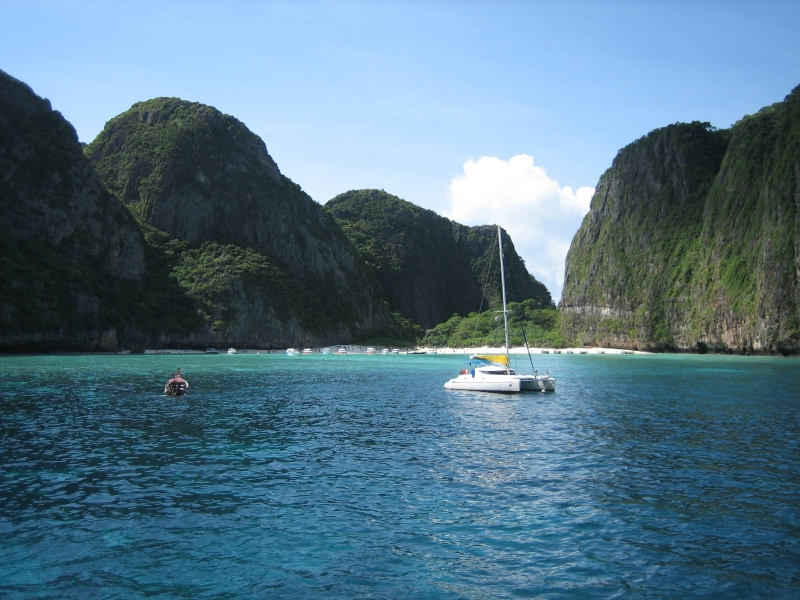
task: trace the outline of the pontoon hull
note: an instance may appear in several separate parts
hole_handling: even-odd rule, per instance
[[[445,383],[444,388],[452,390],[480,391],[504,393],[518,393],[524,391],[555,392],[555,379],[548,376],[502,375],[484,375],[477,369],[474,376],[470,373],[460,375],[456,378],[452,379]]]
[[[524,391],[540,391],[555,392],[555,379],[552,377],[541,376],[531,377],[527,377],[521,376],[521,389]]]
[[[519,393],[521,390],[521,382],[519,378],[496,376],[489,378],[474,377],[470,375],[462,375],[458,377],[450,380],[444,384],[444,389],[468,391],[477,391],[503,393]]]

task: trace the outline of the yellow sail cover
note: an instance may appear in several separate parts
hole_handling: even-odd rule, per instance
[[[509,365],[508,357],[504,355],[475,355],[474,358],[477,359],[482,360],[496,364],[501,364],[505,366]]]

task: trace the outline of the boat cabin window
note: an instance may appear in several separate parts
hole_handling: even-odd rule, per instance
[[[506,375],[507,371],[504,368],[488,369],[485,368],[480,371],[487,375]],[[508,373],[515,374],[514,370],[510,370]]]

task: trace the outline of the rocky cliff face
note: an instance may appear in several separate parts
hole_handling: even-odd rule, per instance
[[[800,348],[798,269],[800,265],[800,222],[798,218],[800,159],[800,93],[797,89],[783,101],[746,118],[724,132],[701,123],[679,124],[657,130],[621,150],[598,184],[589,213],[574,238],[566,262],[565,284],[561,307],[566,335],[584,342],[624,347],[750,352],[767,351],[793,352]]]
[[[203,343],[226,340],[272,345],[343,342],[364,331],[400,332],[397,325],[377,293],[371,275],[332,217],[290,180],[282,175],[260,139],[236,119],[204,105],[171,98],[160,98],[137,104],[111,121],[85,151],[110,189],[119,195],[146,223],[182,241],[206,258],[194,259],[182,254],[176,272],[185,274],[181,282],[190,295],[208,308],[202,312],[207,325]],[[245,262],[233,264],[223,273],[215,266],[222,256],[237,256]],[[202,281],[216,278],[226,293],[211,292]],[[278,312],[290,297],[295,305]]]
[[[358,190],[339,195],[325,205],[370,266],[375,270],[383,296],[402,316],[428,328],[444,322],[455,314],[465,315],[480,309],[487,272],[491,275],[487,294],[492,307],[502,306],[497,251],[496,229],[492,226],[466,227],[380,190]],[[513,288],[508,291],[509,300],[535,299],[540,306],[550,305],[552,300],[545,286],[530,275],[515,250],[510,237],[504,233],[504,250],[507,280]]]
[[[174,98],[158,98],[135,104],[131,109],[109,121],[95,140],[86,148],[86,152],[108,187],[146,222],[178,239],[194,243],[212,241],[262,249],[280,260],[301,277],[307,274],[318,276],[331,269],[336,271],[340,292],[347,292],[347,277],[358,272],[344,237],[319,205],[280,172],[261,139],[234,118],[211,107]]]
[[[0,346],[33,347],[51,344],[96,347],[114,343],[114,335],[103,328],[101,314],[102,278],[138,281],[145,269],[143,234],[136,220],[114,196],[109,193],[85,156],[72,126],[45,100],[35,95],[27,85],[0,71],[0,281]]]
[[[398,337],[402,330],[376,292],[373,276],[332,218],[280,172],[260,140],[234,119],[205,106],[174,100],[159,100],[141,104],[112,122],[87,151],[101,169],[102,178],[85,153],[69,123],[25,85],[0,71],[0,339],[0,351],[90,350],[168,346],[191,347],[205,346],[278,347],[346,342],[372,333]],[[130,204],[125,205],[107,184]]]

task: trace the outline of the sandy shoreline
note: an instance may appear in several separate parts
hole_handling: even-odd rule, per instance
[[[650,352],[626,350],[615,348],[594,347],[588,348],[579,347],[571,348],[559,348],[561,349],[530,347],[530,354],[644,354],[650,354]],[[427,348],[421,347],[418,351],[426,351],[433,350],[440,354],[505,354],[505,347],[483,347],[461,348]],[[514,347],[509,349],[509,354],[525,354],[529,351],[524,347]]]
[[[625,350],[614,348],[595,347],[587,348],[563,348],[559,349],[532,347],[529,353],[538,355],[559,354],[650,354],[650,352]],[[450,354],[461,355],[488,354],[505,354],[504,347],[437,348],[432,347],[418,347],[414,349],[402,349],[399,354],[435,352],[442,355]],[[169,349],[147,349],[144,354],[173,355],[207,354],[202,350]],[[284,354],[286,350],[280,349],[262,350],[254,349],[239,349],[237,354]],[[366,353],[367,347],[359,345],[347,345],[348,352],[359,354]],[[528,350],[524,347],[514,347],[509,349],[509,354],[520,355],[525,355]],[[375,353],[380,355],[382,347],[378,347]],[[314,348],[314,353],[319,353],[319,348]],[[225,354],[227,351],[221,350],[218,354]],[[338,345],[333,345],[333,354]]]

